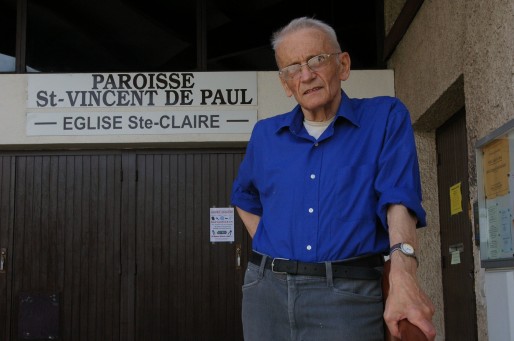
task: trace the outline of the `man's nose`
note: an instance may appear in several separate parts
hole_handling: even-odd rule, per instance
[[[309,79],[313,77],[314,71],[309,67],[307,63],[305,63],[300,65],[300,77],[303,81],[303,79]]]

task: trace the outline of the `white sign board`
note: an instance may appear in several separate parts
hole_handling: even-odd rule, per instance
[[[206,72],[184,73],[171,72],[167,73],[124,73],[102,74],[28,74],[28,89],[27,108],[122,108],[163,107],[222,106],[257,105],[257,77],[256,72]]]
[[[257,72],[161,72],[157,73],[39,74],[28,74],[26,132],[28,136],[47,135],[78,135],[169,134],[223,134],[227,133],[240,134],[250,133],[257,120]]]
[[[96,112],[64,113],[46,112],[42,113],[32,112],[27,113],[26,136],[49,135],[57,136],[74,135],[115,135],[184,134],[199,133],[203,134],[236,133],[246,133],[250,132],[257,120],[257,110],[222,110],[210,111],[201,110],[195,111],[145,112]]]
[[[210,242],[234,242],[234,208],[231,207],[227,208],[210,208]]]

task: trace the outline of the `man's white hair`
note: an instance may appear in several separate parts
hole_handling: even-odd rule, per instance
[[[337,51],[341,51],[340,45],[338,41],[336,33],[334,29],[323,21],[317,19],[306,17],[301,17],[291,21],[290,23],[273,33],[271,41],[272,47],[275,52],[278,46],[282,42],[283,38],[289,34],[297,31],[302,29],[309,28],[317,29],[323,32],[328,36],[331,43]]]

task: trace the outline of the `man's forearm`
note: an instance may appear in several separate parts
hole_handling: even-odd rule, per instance
[[[389,229],[390,247],[398,243],[406,242],[413,246],[415,250],[418,250],[418,242],[416,232],[416,227],[417,219],[408,210],[404,205],[392,205],[388,208],[387,217]],[[391,255],[391,264],[393,268],[400,266],[412,273],[416,273],[417,261],[413,258],[403,256],[400,252],[396,252]]]
[[[405,318],[417,326],[422,330],[429,340],[434,340],[435,336],[435,328],[432,322],[432,317],[434,313],[434,307],[429,298],[420,287],[416,277],[417,265],[417,260],[398,251],[391,254],[391,269],[389,277],[390,290],[384,314],[384,318],[391,333],[394,337],[399,337],[398,322]],[[388,209],[387,216],[390,240],[390,245],[394,245],[398,243],[405,242],[411,244],[417,251],[418,245],[416,230],[416,218],[402,205],[391,205]]]

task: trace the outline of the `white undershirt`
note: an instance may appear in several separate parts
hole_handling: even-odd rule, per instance
[[[331,123],[335,120],[335,116],[330,119],[326,121],[321,122],[311,121],[304,119],[304,126],[308,133],[312,136],[317,140]]]

